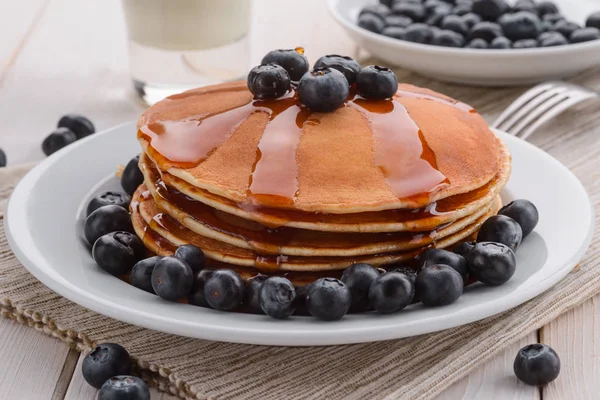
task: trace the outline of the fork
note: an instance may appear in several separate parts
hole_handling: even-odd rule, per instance
[[[583,87],[561,81],[550,81],[538,85],[530,89],[514,101],[493,123],[492,127],[524,139],[526,139],[539,127],[567,109],[585,100],[596,97],[600,97],[599,93],[593,91]]]

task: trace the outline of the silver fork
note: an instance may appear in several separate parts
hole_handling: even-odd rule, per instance
[[[537,85],[526,92],[518,98],[496,119],[492,125],[493,127],[521,138],[526,139],[539,127],[572,106],[585,100],[596,97],[600,97],[599,93],[580,86],[560,81],[551,81]]]

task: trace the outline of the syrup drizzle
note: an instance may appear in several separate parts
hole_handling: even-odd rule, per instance
[[[420,99],[424,99],[434,101],[443,104],[450,105],[467,112],[472,113],[477,113],[472,107],[465,103],[452,99],[448,99],[430,94],[421,93],[398,89],[397,94],[401,97],[407,97]]]

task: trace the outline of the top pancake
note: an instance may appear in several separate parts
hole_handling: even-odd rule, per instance
[[[440,94],[403,84],[392,101],[368,101],[358,98],[351,99],[342,107],[331,113],[312,113],[299,104],[293,93],[285,98],[271,101],[254,101],[244,82],[236,82],[198,89],[165,99],[147,110],[140,119],[138,136],[144,150],[160,169],[196,187],[238,203],[313,212],[340,214],[423,207],[430,203],[450,196],[469,192],[485,185],[499,172],[500,149],[495,137],[481,116],[465,105]]]

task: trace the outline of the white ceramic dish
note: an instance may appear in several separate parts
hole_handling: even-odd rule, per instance
[[[541,217],[538,227],[523,243],[518,252],[518,270],[506,285],[491,288],[473,284],[456,303],[446,307],[425,309],[416,304],[395,315],[349,315],[340,321],[327,323],[307,317],[295,317],[285,321],[277,321],[265,316],[220,312],[178,303],[169,303],[125,283],[99,269],[94,263],[81,235],[84,209],[90,197],[107,188],[118,188],[118,181],[113,177],[116,166],[124,163],[139,151],[139,145],[135,138],[135,123],[129,123],[89,137],[56,153],[37,166],[19,183],[10,200],[6,214],[5,227],[11,247],[24,266],[42,282],[58,293],[87,308],[126,322],[169,333],[212,340],[268,345],[330,345],[383,340],[411,336],[458,326],[504,311],[528,300],[554,285],[572,269],[583,255],[591,240],[593,229],[593,210],[585,190],[571,172],[552,157],[530,144],[499,132],[499,136],[505,140],[513,153],[513,174],[503,193],[505,198],[528,198],[538,206]]]
[[[494,86],[529,84],[554,79],[569,77],[600,64],[600,40],[565,46],[532,49],[500,50],[460,49],[418,44],[391,38],[362,29],[356,25],[358,13],[365,5],[377,3],[377,0],[328,0],[329,9],[336,20],[358,44],[374,56],[391,65],[402,67],[439,80],[473,85]],[[582,25],[587,15],[594,11],[600,11],[600,6],[597,0],[564,0],[556,2],[565,16]]]

